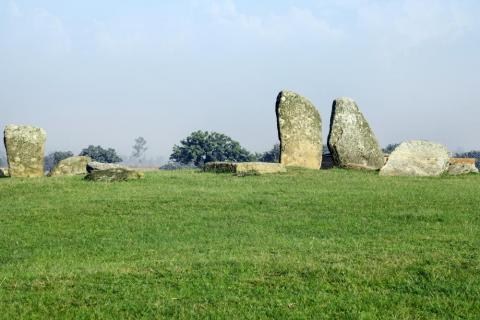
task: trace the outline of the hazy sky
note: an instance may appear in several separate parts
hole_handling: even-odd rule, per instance
[[[480,1],[476,0],[229,0],[139,1],[97,0],[66,1],[60,0],[0,0],[0,127],[10,123],[39,125],[48,131],[47,150],[71,150],[76,153],[89,144],[113,147],[123,154],[129,154],[135,137],[144,135],[149,145],[148,157],[168,156],[173,145],[196,129],[224,132],[252,151],[264,151],[277,142],[276,122],[274,107],[277,93],[283,89],[293,90],[309,98],[321,113],[326,141],[332,101],[339,96],[347,96],[356,100],[383,145],[409,139],[427,139],[444,143],[452,149],[480,149]]]

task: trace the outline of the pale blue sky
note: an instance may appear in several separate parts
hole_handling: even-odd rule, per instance
[[[479,123],[480,119],[480,0],[300,0],[236,1],[232,0],[142,1],[84,0],[80,1],[0,0],[0,127],[10,123],[38,125],[48,131],[47,150],[79,150],[91,143],[117,148],[122,154],[129,154],[134,138],[141,135],[149,142],[149,157],[163,156],[167,158],[173,145],[195,129],[212,130],[228,134],[252,151],[264,151],[277,141],[274,106],[277,93],[283,89],[293,90],[309,98],[318,108],[323,119],[325,140],[327,134],[332,100],[340,95],[356,99],[382,144],[410,139],[427,139],[444,143],[452,149],[480,149]]]

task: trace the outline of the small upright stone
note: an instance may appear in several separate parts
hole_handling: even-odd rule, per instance
[[[73,157],[70,157],[60,161],[52,170],[48,175],[53,177],[57,176],[66,176],[79,175],[83,175],[87,174],[87,164],[93,160],[87,156],[77,156]]]
[[[305,98],[295,93],[287,91],[283,91],[278,95],[276,107],[278,131],[280,142],[280,163],[286,166],[294,166],[312,169],[320,169],[322,162],[322,126],[320,114],[313,104]]]
[[[46,133],[43,129],[30,126],[7,125],[5,129],[4,134],[4,141],[8,159],[9,173],[11,177],[39,177],[44,176],[44,158],[46,137]]]
[[[395,149],[389,157],[387,164],[380,170],[380,175],[385,176],[439,176],[447,171],[449,164],[449,154],[447,149],[443,145],[426,141],[408,141],[410,142],[405,142]]]
[[[384,155],[372,130],[354,100],[347,98],[338,98],[333,102],[328,145],[329,149],[333,157],[335,165],[340,167],[358,169],[378,170],[384,166]]]

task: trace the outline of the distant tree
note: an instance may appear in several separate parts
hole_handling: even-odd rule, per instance
[[[82,156],[88,156],[93,159],[92,160],[104,163],[117,163],[122,161],[122,160],[118,155],[114,149],[112,148],[105,149],[100,146],[95,146],[91,145],[87,148],[83,149],[79,155]]]
[[[45,157],[45,171],[50,171],[61,161],[67,158],[74,156],[74,154],[70,151],[56,151],[49,154]]]
[[[8,163],[7,162],[6,156],[2,154],[0,156],[0,167],[4,167],[7,166]]]
[[[480,170],[480,150],[475,150],[471,151],[462,153],[457,153],[455,156],[459,158],[475,158],[476,160],[476,165]]]
[[[177,162],[170,162],[166,164],[159,167],[160,170],[171,171],[178,170],[193,169],[198,168],[193,164],[185,164]]]
[[[401,144],[397,143],[393,143],[395,144],[389,144],[384,148],[381,150],[386,154],[390,154]]]
[[[185,164],[189,164],[193,163],[196,166],[201,166],[205,163],[216,161],[227,161],[242,162],[251,161],[254,157],[252,154],[242,147],[238,142],[223,134],[215,132],[201,131],[197,131],[192,133],[185,139],[180,142],[180,145],[174,145],[170,159],[177,162]]]
[[[275,144],[271,150],[258,155],[257,156],[258,161],[263,162],[269,162],[278,163],[280,160],[280,146],[279,144]]]
[[[143,137],[139,137],[135,139],[135,143],[132,148],[133,148],[132,157],[136,159],[140,162],[143,156],[148,149],[146,146],[147,142]]]

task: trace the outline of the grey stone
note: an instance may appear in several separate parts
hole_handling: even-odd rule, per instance
[[[128,168],[119,164],[107,163],[103,163],[95,161],[93,161],[88,163],[87,164],[86,169],[88,173],[90,173],[97,170],[106,170],[118,168]]]
[[[377,139],[374,134],[367,121],[359,109],[355,101],[349,98],[338,98],[333,102],[328,145],[329,149],[333,157],[335,165],[346,168],[374,170],[379,170],[384,164],[384,156]]]
[[[286,172],[286,169],[284,165],[277,163],[251,162],[240,163],[222,162],[211,162],[204,165],[204,172],[226,173],[245,174],[251,173],[258,174],[279,173]]]
[[[111,164],[95,162],[91,162],[87,164],[87,170],[88,174],[86,175],[85,179],[93,181],[108,182],[115,182],[133,180],[140,179],[144,177],[144,173],[132,169],[121,165],[115,164]]]
[[[277,118],[278,131],[280,142],[280,162],[286,166],[294,166],[315,169],[320,169],[322,162],[322,124],[320,114],[313,104],[305,98],[293,92],[285,91],[281,91],[277,98],[276,110]]]
[[[87,164],[93,160],[89,157],[85,156],[76,156],[74,157],[70,157],[59,162],[52,170],[48,175],[53,177],[58,176],[66,176],[79,175],[83,175],[87,174]]]
[[[391,155],[389,156],[387,164],[380,170],[380,175],[385,176],[437,176],[441,175],[447,171],[449,163],[449,154],[447,149],[443,145],[426,141],[409,141],[403,143],[393,151]]]
[[[45,151],[46,133],[43,129],[30,126],[7,125],[5,129],[4,134],[4,141],[6,150],[9,169],[9,173],[11,177],[39,177],[44,176],[44,157]]]

